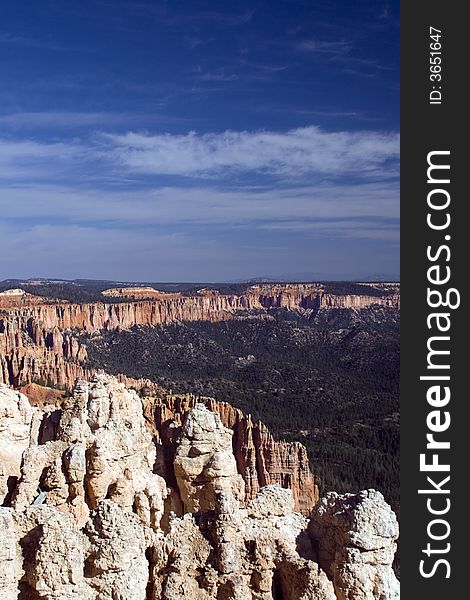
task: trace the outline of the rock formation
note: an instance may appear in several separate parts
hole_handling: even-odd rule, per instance
[[[162,292],[152,287],[144,286],[127,286],[129,287],[111,288],[103,291],[101,296],[112,298],[123,298],[136,300],[143,299],[173,299],[182,297],[182,293]]]
[[[0,499],[2,503],[14,486],[20,474],[20,468],[23,452],[30,446],[30,432],[33,410],[26,396],[0,385]]]
[[[232,450],[232,431],[224,427],[218,415],[210,411],[202,404],[197,404],[186,416],[180,441],[176,449],[173,466],[178,487],[185,512],[205,512],[216,509],[218,495],[225,493],[232,494],[235,499],[241,502],[245,496],[245,488],[242,476],[238,474],[236,462]]]
[[[0,385],[2,427],[6,427],[18,444],[2,460],[4,476],[18,477],[18,452],[23,447],[19,477],[4,497],[0,513],[0,598],[7,600],[174,600],[191,597],[197,600],[353,600],[397,600],[399,591],[391,567],[398,532],[395,517],[379,493],[372,490],[354,496],[330,494],[320,501],[309,518],[294,511],[292,492],[275,484],[264,486],[247,502],[232,443],[233,431],[223,425],[220,415],[199,402],[182,414],[182,424],[173,423],[175,432],[172,464],[164,461],[157,427],[146,420],[144,410],[149,399],[143,399],[110,376],[103,375],[77,383],[71,396],[66,398],[60,411],[29,407],[26,397]]]
[[[211,398],[198,397],[189,395],[164,395],[157,398],[145,399],[145,411],[149,421],[155,424],[156,434],[166,450],[166,461],[173,465],[175,450],[180,428],[185,419],[185,415],[200,402],[204,403],[211,411],[219,414],[222,424],[233,431],[232,447],[238,471],[243,477],[245,484],[246,499],[253,499],[262,487],[272,483],[292,490],[296,510],[304,514],[308,513],[319,498],[319,491],[310,469],[307,452],[304,446],[297,442],[284,442],[275,440],[265,425],[260,422],[254,423],[250,415],[246,415],[241,411],[224,402],[218,402]]]
[[[340,496],[334,492],[330,493],[318,503],[313,512],[310,527],[311,536],[318,544],[318,562],[333,581],[338,600],[365,600],[369,598],[399,599],[399,584],[390,568],[396,551],[395,541],[398,536],[398,525],[396,517],[379,492],[372,490],[367,490],[355,495],[351,494]]]
[[[26,294],[25,290],[19,288],[16,288],[12,289],[8,289],[2,292],[0,292],[0,297],[2,300],[8,298],[20,298],[26,295]]]

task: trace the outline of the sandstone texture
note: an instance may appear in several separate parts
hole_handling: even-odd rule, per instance
[[[6,386],[0,383],[0,503],[4,502],[19,477],[22,457],[23,452],[30,446],[30,431],[33,414],[33,409],[30,404],[27,397],[20,393],[11,390]]]
[[[314,508],[309,528],[312,538],[317,542],[319,563],[333,581],[338,600],[364,600],[368,598],[399,599],[399,585],[390,567],[396,551],[395,541],[398,537],[398,525],[396,517],[379,492],[374,490],[365,490],[356,495],[348,494],[341,496],[333,492],[328,494]]]
[[[77,381],[70,396],[63,399],[61,407],[31,407],[25,396],[4,386],[0,388],[0,427],[9,432],[11,444],[2,448],[3,477],[13,477],[0,509],[0,598],[7,600],[172,600],[190,598],[197,600],[347,600],[398,599],[398,584],[391,568],[398,531],[395,515],[375,490],[340,496],[333,493],[320,500],[309,516],[295,511],[293,492],[274,483],[261,486],[247,498],[245,476],[234,452],[234,429],[223,424],[222,412],[230,414],[228,405],[215,412],[207,403],[198,401],[159,423],[148,418],[163,406],[149,397],[143,398],[109,375],[94,376],[88,381]],[[162,437],[166,435],[171,443],[167,446]]]
[[[218,402],[211,398],[204,398],[189,395],[165,395],[161,397],[144,399],[145,411],[149,421],[155,424],[156,434],[165,449],[165,460],[172,466],[180,428],[188,413],[199,403],[203,403],[213,412],[218,414],[223,425],[233,431],[232,448],[238,472],[242,475],[245,485],[245,496],[247,500],[254,498],[263,486],[274,484],[292,490],[295,510],[307,515],[319,498],[318,487],[310,468],[307,452],[304,446],[297,442],[285,442],[275,440],[265,425],[260,422],[254,422],[250,416],[224,402]]]

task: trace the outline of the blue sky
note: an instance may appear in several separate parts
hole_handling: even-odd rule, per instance
[[[226,281],[256,277],[355,279],[398,276],[399,263],[399,3],[368,0],[319,2],[315,0],[197,1],[103,0],[23,1],[5,0],[0,7],[0,279],[18,277],[95,278],[156,281]]]

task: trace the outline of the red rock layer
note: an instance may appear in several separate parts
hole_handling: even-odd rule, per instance
[[[194,296],[161,299],[157,300],[127,302],[112,304],[97,303],[89,304],[45,304],[3,311],[10,317],[23,323],[30,318],[49,329],[57,326],[61,331],[79,329],[90,333],[102,330],[123,329],[138,325],[163,325],[176,321],[189,321],[200,320],[217,321],[225,319],[236,311],[264,308],[305,308],[318,309],[335,307],[342,308],[365,308],[374,304],[391,307],[399,307],[399,296],[380,297],[357,295],[336,296],[317,291],[308,292],[280,291],[269,294],[260,289],[261,293],[249,292],[242,295]]]

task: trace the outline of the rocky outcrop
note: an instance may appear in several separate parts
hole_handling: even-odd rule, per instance
[[[275,440],[262,422],[253,423],[250,415],[245,415],[240,411],[225,403],[209,398],[205,398],[201,400],[214,412],[219,413],[223,424],[233,430],[233,449],[238,470],[242,474],[245,484],[247,498],[253,498],[263,485],[274,484],[291,489],[294,497],[296,510],[307,513],[318,499],[318,488],[311,472],[305,447],[297,442],[284,442]],[[192,395],[182,396],[168,395],[160,388],[148,380],[136,380],[119,375],[119,380],[128,386],[154,395],[146,401],[146,413],[149,420],[154,426],[154,433],[165,447],[165,451],[160,451],[162,464],[169,461],[172,465],[178,429],[181,425],[187,412],[197,404],[198,398]],[[62,375],[58,383],[61,388],[67,388],[70,381],[78,379],[90,379],[95,375],[72,362],[49,363],[45,361],[39,378],[38,363],[41,359],[28,356],[22,358],[23,364],[30,364],[31,371],[38,374],[38,380],[51,383],[53,365],[63,364]],[[30,390],[35,404],[42,405],[44,396],[51,395],[51,391],[40,386],[35,390],[33,385],[29,384],[21,388]],[[172,473],[166,474],[169,478],[173,477]]]
[[[206,512],[215,509],[218,495],[229,492],[237,500],[241,502],[245,497],[245,488],[242,476],[238,474],[236,462],[232,449],[232,431],[223,425],[218,414],[211,412],[202,404],[197,405],[188,413],[183,426],[181,438],[176,450],[173,464],[176,480],[185,512]]]
[[[396,517],[379,492],[372,490],[367,490],[356,495],[348,494],[341,496],[333,492],[329,494],[318,503],[313,512],[310,527],[311,536],[318,543],[318,562],[333,581],[337,598],[341,600],[365,600],[372,598],[399,600],[399,585],[391,567],[396,550],[396,541],[398,537],[398,525]]]
[[[224,402],[218,402],[211,398],[189,395],[170,395],[144,399],[145,411],[149,421],[155,424],[156,434],[165,449],[166,462],[172,466],[179,433],[186,414],[202,401],[213,412],[219,414],[222,424],[233,431],[232,448],[238,471],[242,476],[245,483],[245,492],[247,500],[254,498],[263,486],[275,484],[292,490],[296,510],[306,515],[319,498],[319,491],[310,468],[307,452],[304,446],[297,442],[285,442],[275,440],[265,425],[260,422],[253,422],[251,415],[246,415],[241,411]]]
[[[16,527],[13,511],[10,509],[0,508],[0,587],[1,597],[5,600],[17,600],[19,593],[19,582],[24,573],[23,568],[23,559],[19,543],[20,535]]]
[[[233,432],[223,425],[221,417],[200,402],[183,414],[174,439],[173,480],[169,481],[159,457],[161,440],[149,430],[139,396],[109,376],[99,376],[88,382],[79,382],[59,412],[25,408],[26,399],[3,387],[3,399],[13,423],[25,423],[22,414],[32,414],[29,446],[23,451],[20,476],[10,500],[0,510],[0,596],[8,600],[176,600],[190,597],[200,600],[290,600],[397,599],[397,583],[390,568],[397,533],[396,520],[380,494],[370,490],[355,496],[329,495],[319,503],[311,518],[294,511],[292,492],[275,484],[264,486],[247,502],[233,449]]]
[[[45,327],[43,323],[32,318],[23,319],[18,317],[0,317],[0,382],[16,387],[20,387],[32,382],[48,384],[55,387],[66,387],[70,389],[77,378],[86,376],[87,371],[82,365],[87,356],[85,346],[81,344],[71,332],[63,332],[56,326],[49,328]]]
[[[20,298],[26,295],[26,294],[25,290],[19,288],[16,288],[12,289],[8,289],[4,291],[0,292],[0,299],[2,300],[8,298]]]
[[[85,567],[90,597],[105,600],[117,598],[133,600],[141,600],[147,598],[146,592],[149,579],[149,563],[146,554],[147,549],[159,539],[157,527],[150,529],[147,523],[136,514],[127,512],[121,507],[111,500],[104,500],[92,513],[91,518],[85,528],[85,535],[89,548],[85,555]]]
[[[400,304],[400,296],[396,294],[382,297],[359,295],[343,295],[323,294],[321,297],[320,309],[325,309],[336,308],[360,310],[375,305],[390,308],[399,308]]]
[[[135,509],[146,523],[159,523],[163,514],[163,507],[166,491],[165,481],[153,471],[156,455],[156,448],[144,420],[141,401],[136,392],[125,388],[112,377],[104,375],[90,382],[78,381],[72,396],[65,400],[59,416],[55,413],[56,422],[52,424],[53,414],[43,413],[41,422],[32,425],[31,442],[23,454],[20,477],[14,491],[11,503],[15,509],[22,510],[38,500],[61,510],[69,510],[80,523],[89,517],[89,510],[97,507],[101,500],[110,499],[125,509]]]
[[[47,298],[43,296],[40,296],[29,293],[22,289],[19,288],[15,289],[10,289],[0,292],[0,310],[5,309],[25,308],[34,305],[43,304],[47,302],[49,304],[66,302],[67,301],[53,298]]]

